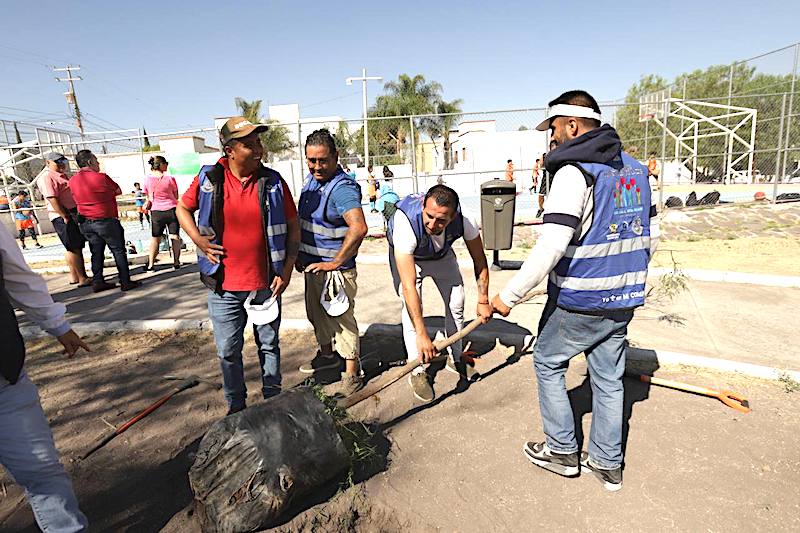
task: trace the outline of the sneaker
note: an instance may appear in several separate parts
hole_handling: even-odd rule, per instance
[[[435,394],[428,375],[425,371],[417,373],[413,373],[409,376],[408,381],[412,388],[414,396],[419,400],[426,403],[433,401],[435,397]]]
[[[131,280],[127,282],[121,282],[120,285],[120,289],[122,292],[126,292],[133,289],[140,287],[143,283],[140,281],[135,281]]]
[[[550,450],[545,442],[526,442],[523,448],[524,454],[533,464],[560,475],[567,477],[577,477],[580,473],[579,457],[578,452],[566,454],[556,453]]]
[[[103,281],[98,282],[92,282],[92,289],[94,293],[98,293],[103,291],[112,289],[116,287],[116,284],[110,283]]]
[[[330,396],[345,397],[349,396],[354,393],[363,388],[363,378],[358,375],[354,375],[343,372],[341,374],[341,381],[325,389],[325,393]]]
[[[337,353],[334,353],[330,355],[323,355],[319,350],[311,362],[303,364],[299,369],[300,372],[306,374],[312,374],[316,372],[331,369],[336,369],[340,368],[341,360]]]
[[[35,245],[37,249],[40,249],[44,247],[39,243],[37,242]]]
[[[580,461],[581,469],[593,473],[603,484],[604,488],[608,491],[614,492],[619,491],[622,487],[622,466],[612,469],[603,469],[593,465],[587,452],[582,452]]]
[[[480,374],[476,369],[474,363],[470,363],[462,359],[457,364],[451,356],[448,356],[446,365],[446,369],[451,372],[459,375],[465,378],[469,381],[478,381]]]
[[[541,217],[543,213],[543,209],[539,209],[536,214],[535,218],[538,218],[537,219]]]

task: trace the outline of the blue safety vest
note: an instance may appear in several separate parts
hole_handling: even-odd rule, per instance
[[[548,281],[548,295],[556,299],[557,306],[570,310],[596,312],[635,308],[645,303],[645,285],[650,252],[651,191],[649,186],[647,167],[622,151],[620,156],[606,164],[577,163],[586,173],[594,177],[593,198],[593,216],[591,227],[581,239],[568,246],[566,253],[551,272]]]
[[[279,173],[263,166],[259,171],[259,178],[258,182],[262,224],[269,254],[268,268],[270,280],[274,274],[282,276],[286,252],[287,228],[284,207],[283,187]],[[216,228],[220,225],[223,205],[224,169],[221,164],[202,166],[199,175],[199,207],[197,213],[197,223],[200,233],[206,237],[213,236],[212,243],[222,244],[224,238]],[[215,277],[221,265],[211,263],[202,252],[198,250],[198,264],[201,275],[205,279]],[[213,172],[217,177],[213,180],[209,174]]]
[[[335,188],[345,180],[353,179],[339,168],[339,172],[326,183],[321,184],[311,175],[307,176],[300,197],[298,211],[301,229],[301,240],[299,250],[299,257],[301,264],[306,265],[319,262],[330,262],[335,258],[341,248],[349,228],[343,217],[329,200]],[[336,270],[347,270],[356,267],[356,256],[353,256],[340,266]]]
[[[436,250],[431,239],[424,225],[422,216],[425,193],[415,193],[407,196],[395,205],[401,211],[407,216],[417,240],[417,246],[414,252],[414,259],[419,261],[440,259],[446,255],[452,246],[453,242],[459,238],[463,237],[464,229],[463,217],[459,205],[455,218],[445,228],[444,245],[440,250]],[[394,216],[388,220],[387,238],[389,245],[393,248],[393,236]]]

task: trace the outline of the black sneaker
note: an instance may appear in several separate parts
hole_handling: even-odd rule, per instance
[[[325,356],[319,350],[311,362],[303,364],[299,369],[300,372],[306,374],[312,374],[316,372],[332,369],[340,369],[341,360],[340,356],[335,352],[333,354]]]
[[[535,217],[537,219],[541,217],[543,213],[543,209],[540,208],[537,212],[537,213]]]
[[[545,442],[526,442],[523,448],[524,455],[534,464],[545,469],[565,477],[577,477],[580,473],[580,469],[578,452],[567,454],[556,453],[550,450]]]
[[[581,469],[593,473],[603,484],[604,488],[608,491],[614,492],[619,491],[622,487],[622,466],[612,469],[602,469],[592,464],[587,452],[582,452],[580,461]]]
[[[126,292],[139,287],[142,285],[142,281],[138,281],[130,280],[131,281],[124,282],[120,282],[120,289],[122,292]]]

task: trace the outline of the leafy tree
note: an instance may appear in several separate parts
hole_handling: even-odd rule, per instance
[[[457,125],[460,119],[462,112],[461,106],[463,102],[460,98],[448,102],[440,99],[434,102],[434,110],[435,116],[422,118],[420,127],[434,140],[438,138],[443,138],[444,165],[444,169],[452,169],[450,133]]]
[[[146,130],[143,125],[142,129],[143,135],[143,151],[149,151],[150,146],[151,146]]]
[[[729,88],[732,94],[731,105],[741,107],[757,109],[756,142],[755,150],[767,153],[755,153],[754,168],[765,174],[773,174],[775,170],[775,150],[778,146],[780,107],[783,93],[790,90],[792,76],[757,73],[754,68],[744,64],[736,64],[731,74],[731,65],[715,65],[704,69],[678,75],[672,83],[657,75],[644,76],[629,89],[624,101],[626,105],[618,109],[616,115],[616,127],[626,147],[636,147],[643,151],[646,131],[648,136],[648,152],[670,157],[674,154],[675,142],[671,137],[667,142],[667,154],[661,154],[662,127],[653,121],[646,125],[639,121],[639,100],[640,96],[672,86],[672,98],[684,98],[688,100],[707,100],[712,103],[727,104]],[[711,176],[725,171],[725,142],[723,136],[698,139],[698,169]],[[790,143],[800,143],[800,121],[795,121],[790,132]],[[680,119],[671,117],[668,124],[669,129],[674,132],[679,129]],[[793,114],[800,112],[800,98],[795,98]],[[700,124],[700,131],[712,131],[714,127],[708,124]],[[734,157],[743,153],[740,144],[734,151]],[[749,138],[749,131],[744,131],[742,137]],[[734,125],[735,118],[730,120],[730,124]],[[650,154],[641,154],[644,158]]]
[[[254,100],[249,102],[237,96],[234,101],[236,106],[243,117],[253,123],[262,123],[271,126],[267,131],[260,134],[260,139],[265,152],[263,159],[266,162],[276,160],[288,155],[297,146],[290,140],[289,130],[274,120],[264,120],[260,117],[262,100]]]
[[[377,97],[374,105],[368,112],[369,117],[398,117],[427,114],[434,112],[437,102],[441,101],[442,86],[436,81],[427,82],[423,75],[418,74],[412,77],[406,74],[401,74],[396,81],[389,81],[384,86],[385,94]],[[408,118],[376,120],[370,122],[370,143],[372,147],[372,132],[375,131],[375,138],[379,146],[386,152],[396,155],[400,155],[409,135],[410,125]]]

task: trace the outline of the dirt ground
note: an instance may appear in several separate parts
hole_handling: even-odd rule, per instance
[[[357,470],[354,487],[333,482],[292,509],[278,529],[284,531],[522,531],[541,526],[557,531],[591,530],[796,531],[800,529],[800,461],[796,447],[800,426],[799,385],[791,382],[769,382],[678,367],[657,369],[658,376],[740,392],[749,398],[754,411],[742,415],[711,399],[626,380],[625,428],[627,449],[624,489],[617,494],[607,494],[591,475],[566,480],[531,465],[520,453],[524,440],[542,437],[531,358],[513,347],[474,344],[482,379],[469,385],[445,370],[435,375],[436,401],[424,406],[413,400],[407,383],[402,381],[352,410],[352,416],[372,424],[378,456]],[[29,342],[28,372],[37,384],[60,451],[94,531],[197,531],[187,474],[203,431],[226,412],[222,393],[204,385],[185,391],[85,461],[78,459],[99,438],[166,393],[172,385],[159,377],[165,374],[198,374],[218,381],[218,367],[210,333],[187,331],[175,333],[119,334],[89,337],[93,352],[66,361],[49,338]],[[0,478],[0,531],[35,531],[32,515],[19,490],[7,477]],[[302,382],[296,368],[313,353],[313,335],[296,333],[281,335],[285,387]],[[584,441],[589,428],[591,404],[585,361],[575,360],[566,380]],[[369,377],[400,358],[401,349],[395,338],[366,336],[362,351],[371,361]],[[248,337],[245,357],[251,404],[257,400],[258,369],[252,339]]]

